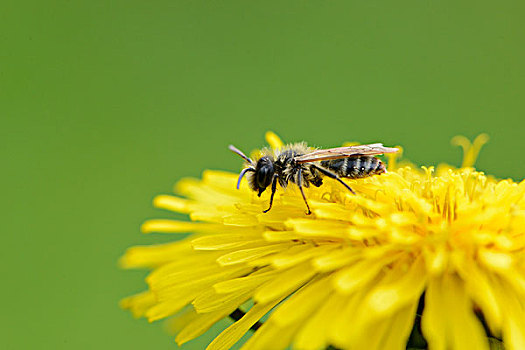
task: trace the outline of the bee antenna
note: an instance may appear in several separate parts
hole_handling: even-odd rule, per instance
[[[240,187],[240,184],[242,179],[247,172],[255,172],[255,169],[251,167],[250,167],[243,169],[240,174],[238,180],[237,185],[237,189],[241,188]]]
[[[229,145],[229,149],[233,152],[237,154],[241,157],[246,161],[250,163],[253,166],[255,166],[254,162],[241,151],[232,145]]]

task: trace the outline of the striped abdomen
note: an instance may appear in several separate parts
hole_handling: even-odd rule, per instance
[[[321,162],[321,166],[335,173],[340,177],[354,178],[362,178],[377,174],[385,173],[386,169],[381,160],[373,156],[356,156],[347,158],[323,161]]]

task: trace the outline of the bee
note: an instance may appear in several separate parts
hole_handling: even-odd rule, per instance
[[[355,194],[354,190],[341,178],[359,179],[387,172],[383,162],[374,155],[399,152],[397,148],[384,147],[381,143],[324,149],[309,148],[305,142],[287,145],[278,150],[263,149],[261,157],[255,161],[251,159],[233,145],[228,146],[230,150],[246,160],[246,166],[240,173],[237,184],[238,190],[242,179],[246,175],[250,188],[260,196],[271,185],[271,193],[269,207],[262,212],[267,213],[272,207],[274,197],[278,182],[283,189],[291,182],[298,186],[301,193],[307,209],[306,214],[312,214],[303,189],[312,185],[318,187],[322,185],[324,176],[337,180],[353,194]]]

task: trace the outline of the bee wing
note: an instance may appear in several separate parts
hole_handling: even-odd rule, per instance
[[[295,161],[299,163],[304,163],[327,160],[345,158],[360,155],[378,155],[386,153],[395,153],[400,150],[397,148],[385,147],[380,143],[374,143],[376,144],[360,145],[316,150],[310,153],[296,157],[295,156]]]

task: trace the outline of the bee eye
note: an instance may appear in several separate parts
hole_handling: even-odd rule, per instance
[[[267,175],[267,169],[265,168],[260,168],[257,174],[257,181],[260,187],[261,186],[262,186],[264,182]]]
[[[259,187],[264,188],[268,186],[270,184],[273,173],[272,169],[271,169],[267,167],[263,167],[265,168],[261,168],[257,174],[257,181],[259,185]]]
[[[258,187],[261,189],[268,187],[271,183],[274,173],[273,164],[268,160],[263,163],[262,163],[257,171],[257,175],[256,175]]]

